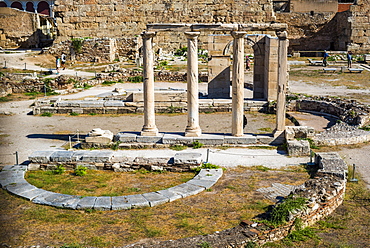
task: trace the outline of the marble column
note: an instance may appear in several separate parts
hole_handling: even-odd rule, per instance
[[[188,119],[188,123],[185,132],[185,136],[190,137],[199,137],[201,134],[201,129],[199,125],[199,103],[198,80],[198,50],[197,39],[200,33],[201,32],[185,32],[186,37],[188,46],[187,51],[187,97]]]
[[[158,130],[155,124],[155,113],[154,90],[154,58],[152,44],[153,37],[155,36],[155,32],[144,32],[141,34],[143,41],[143,82],[144,90],[143,88],[144,98],[144,125],[141,132],[141,136],[158,136]]]
[[[244,38],[247,32],[234,31],[230,34],[234,37],[233,44],[233,48],[232,83],[232,136],[244,136],[243,129],[244,102]]]
[[[285,126],[286,104],[286,98],[287,76],[287,46],[288,48],[287,32],[286,31],[282,32],[276,32],[279,40],[278,49],[278,78],[277,99],[276,122],[276,128],[274,132],[275,137],[279,136],[281,133],[285,131]]]

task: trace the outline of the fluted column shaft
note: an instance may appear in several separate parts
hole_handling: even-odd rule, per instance
[[[288,48],[287,32],[276,32],[279,39],[278,52],[278,79],[277,100],[276,121],[276,125],[275,134],[279,135],[279,134],[285,130],[285,126],[286,104],[286,98],[287,76],[287,46]]]
[[[154,35],[155,37],[155,32],[143,32],[141,35],[143,39],[143,66],[144,64],[143,73],[143,84],[144,90],[143,88],[144,98],[144,125],[141,132],[142,136],[158,136],[158,130],[155,124],[155,113],[154,90],[154,57],[152,43]]]
[[[244,43],[244,37],[246,34],[246,32],[235,31],[230,34],[234,37],[233,44],[233,59],[232,82],[232,136],[243,136],[243,125],[244,103]]]
[[[197,137],[201,135],[201,130],[199,124],[199,99],[198,94],[199,96],[198,89],[198,44],[197,46],[198,41],[197,39],[200,33],[201,32],[185,32],[186,37],[188,46],[187,51],[187,97],[188,119],[188,123],[185,132],[185,136],[190,137]]]

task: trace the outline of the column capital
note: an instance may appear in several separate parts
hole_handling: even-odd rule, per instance
[[[200,32],[188,31],[190,32],[184,32],[184,33],[186,37],[186,38],[191,39],[197,38],[200,34]]]
[[[244,38],[244,37],[247,33],[248,32],[242,31],[232,31],[231,34],[233,38]]]
[[[277,31],[276,33],[277,37],[281,40],[286,40],[287,38],[287,32],[285,31]]]
[[[141,33],[142,38],[149,39],[155,36],[156,34],[156,32],[150,31],[145,31]]]

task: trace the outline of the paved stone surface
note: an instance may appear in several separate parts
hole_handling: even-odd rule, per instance
[[[163,190],[157,191],[157,193],[169,199],[169,202],[171,202],[178,199],[182,198],[182,195],[175,191],[173,191],[169,189],[167,189]]]
[[[193,195],[195,195],[203,191],[205,189],[202,187],[191,184],[186,183],[168,189],[168,190],[180,195],[184,198]]]
[[[111,210],[112,203],[111,202],[111,197],[105,196],[100,196],[102,197],[97,197],[93,208],[97,210]]]
[[[277,183],[273,183],[271,187],[269,187],[257,189],[257,191],[263,193],[266,198],[271,200],[274,201],[279,201],[283,199],[284,197],[288,196],[291,192],[297,188],[301,188],[304,187],[303,185],[299,186],[288,185],[284,184]]]
[[[131,209],[132,207],[131,203],[129,203],[126,197],[122,196],[118,196],[116,197],[112,197],[112,210],[120,210]]]
[[[148,200],[142,195],[127,195],[129,196],[124,196],[127,201],[133,208],[144,207],[148,207],[150,206]]]
[[[166,197],[158,193],[154,192],[149,192],[151,193],[146,193],[142,194],[145,199],[147,199],[151,207],[165,203],[169,202],[169,199]]]
[[[84,197],[82,198],[78,201],[76,209],[92,209],[94,207],[96,199],[98,198],[96,197]]]

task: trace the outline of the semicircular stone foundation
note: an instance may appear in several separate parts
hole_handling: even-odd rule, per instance
[[[119,210],[146,207],[151,207],[189,196],[197,194],[213,186],[223,174],[222,169],[203,169],[192,179],[187,182],[164,190],[136,195],[118,196],[111,197],[109,196],[87,196],[89,197],[69,195],[52,192],[37,188],[26,181],[24,177],[27,170],[27,165],[6,165],[0,173],[0,183],[1,187],[16,195],[27,199],[38,204],[47,205],[61,208],[78,209],[114,210]]]

